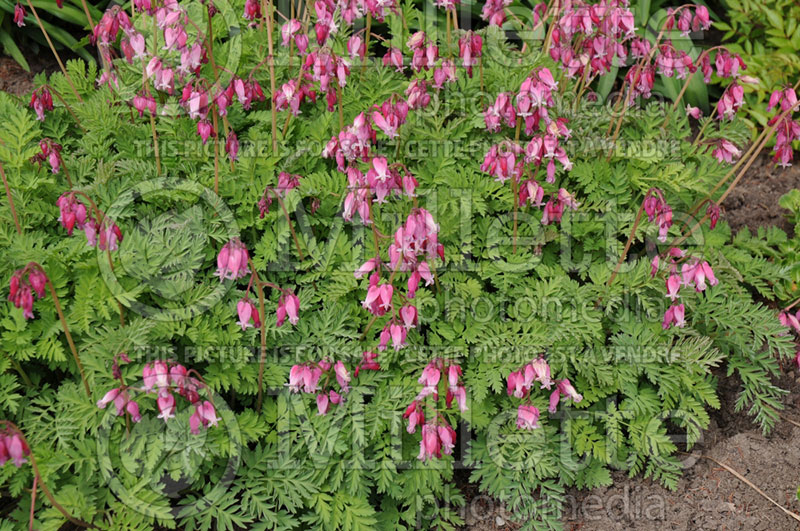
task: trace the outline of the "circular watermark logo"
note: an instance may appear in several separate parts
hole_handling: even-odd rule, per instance
[[[193,181],[159,178],[139,183],[120,194],[106,212],[106,217],[119,225],[123,232],[123,240],[115,252],[97,250],[97,258],[102,278],[113,295],[121,304],[140,316],[161,321],[176,321],[190,319],[206,311],[218,303],[232,286],[228,283],[220,282],[208,274],[210,254],[231,239],[240,236],[234,215],[213,191]]]
[[[97,455],[101,477],[115,497],[127,507],[149,518],[165,520],[195,516],[201,514],[224,497],[231,487],[236,477],[240,463],[243,441],[234,413],[219,395],[207,396],[207,391],[201,391],[201,401],[212,400],[218,420],[216,424],[198,428],[196,433],[192,433],[189,419],[196,407],[175,393],[175,416],[166,421],[158,416],[157,393],[145,393],[129,386],[130,398],[139,404],[142,419],[134,424],[128,415],[118,416],[113,403],[106,408],[97,436]]]

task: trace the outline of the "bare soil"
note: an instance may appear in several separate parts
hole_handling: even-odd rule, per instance
[[[622,471],[612,473],[614,484],[607,488],[598,488],[588,491],[572,488],[567,491],[563,522],[566,530],[617,531],[637,530],[646,531],[680,530],[685,531],[728,530],[777,531],[800,530],[800,522],[791,518],[725,469],[706,457],[710,457],[736,470],[771,498],[789,510],[800,515],[800,506],[796,494],[800,481],[800,428],[789,421],[800,423],[800,372],[787,366],[776,383],[790,392],[783,401],[786,407],[781,414],[782,419],[766,438],[744,412],[734,412],[734,405],[740,384],[733,378],[721,378],[719,390],[722,404],[721,410],[711,412],[711,424],[691,453],[679,456],[684,467],[684,473],[675,491],[668,490],[650,480],[639,476],[632,478]],[[480,531],[501,531],[518,529],[507,509],[490,498],[480,495],[476,486],[467,484],[462,488],[467,499],[465,529]]]
[[[800,188],[800,166],[796,165],[788,168],[777,167],[767,156],[763,156],[756,161],[742,180],[733,191],[722,206],[725,218],[735,232],[743,226],[747,226],[753,233],[758,227],[776,226],[787,232],[792,231],[792,227],[785,217],[785,211],[778,206],[779,197],[794,188]]]
[[[34,75],[44,71],[51,73],[58,70],[58,65],[54,58],[47,56],[42,56],[30,54],[26,58],[31,68],[31,72],[27,72],[10,57],[0,55],[0,90],[22,97],[31,92],[34,88],[33,79]]]

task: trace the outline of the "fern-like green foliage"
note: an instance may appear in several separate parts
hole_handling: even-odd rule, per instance
[[[497,27],[481,28],[486,58],[471,78],[460,68],[457,81],[435,92],[429,108],[411,112],[395,140],[378,133],[376,152],[405,165],[420,183],[414,205],[428,209],[437,221],[447,260],[437,266],[435,282],[415,294],[421,324],[409,332],[407,348],[380,352],[381,371],[361,371],[345,401],[321,416],[311,395],[290,393],[285,385],[292,365],[328,357],[356,367],[390,316],[372,319],[362,305],[369,281],[352,273],[374,254],[373,237],[380,237],[382,254],[413,202],[394,198],[373,205],[375,230],[341,217],[348,181],[320,151],[340,129],[338,111],[326,112],[324,102],[304,103],[300,117],[277,113],[279,155],[273,154],[270,102],[231,103],[223,127],[234,130],[241,144],[238,162],[224,156],[224,135],[201,144],[194,123],[178,106],[178,95],[157,94],[162,115],[140,117],[128,104],[143,86],[139,65],[116,61],[117,86],[96,88],[98,65],[68,61],[69,80],[58,72],[45,81],[63,97],[42,122],[10,96],[0,93],[0,156],[23,233],[17,234],[7,203],[0,208],[0,277],[4,281],[31,260],[42,264],[58,296],[93,393],[87,398],[50,294],[35,303],[35,319],[27,320],[10,302],[0,303],[0,417],[15,421],[27,436],[43,479],[60,505],[75,517],[107,529],[309,529],[355,531],[377,529],[454,529],[464,524],[463,477],[505,504],[526,530],[560,528],[566,488],[608,486],[614,469],[642,475],[674,489],[681,472],[675,453],[693,447],[709,423],[709,408],[719,408],[718,367],[742,383],[736,405],[767,432],[776,422],[783,392],[772,382],[781,361],[792,354],[792,341],[765,300],[789,299],[790,287],[778,281],[797,266],[780,259],[793,241],[777,230],[731,233],[725,222],[694,236],[684,247],[713,264],[719,284],[699,294],[683,289],[687,327],[663,330],[664,279],[650,276],[657,227],[642,221],[617,277],[608,285],[647,190],[658,187],[676,212],[689,210],[729,169],[689,143],[690,122],[659,103],[629,110],[611,158],[604,140],[610,117],[588,101],[572,102],[570,79],[555,105],[569,121],[573,137],[564,144],[575,167],[557,178],[582,204],[556,225],[542,225],[540,208],[521,206],[515,214],[512,190],[479,170],[487,149],[511,133],[486,133],[481,110],[501,91],[515,91],[535,66],[559,70],[534,40],[522,54]],[[408,434],[402,413],[418,392],[419,371],[436,356],[460,362],[470,409],[443,413],[459,435],[453,456],[425,463],[418,461],[419,434]],[[186,407],[167,423],[157,417],[156,394],[141,391],[142,366],[158,358],[181,362],[202,375],[217,406],[220,424],[192,436]],[[246,286],[215,277],[217,251],[233,237],[245,242],[260,278],[297,293],[301,307],[298,326],[276,326],[279,292],[265,290],[265,332],[236,324],[236,306]],[[519,431],[506,386],[506,375],[539,356],[547,357],[555,379],[569,377],[584,399],[541,417],[539,430]],[[236,0],[213,18],[215,62],[222,76],[240,75],[270,87],[263,29],[239,27],[244,1]],[[118,251],[107,253],[88,246],[79,231],[70,238],[58,221],[57,198],[68,189],[66,170],[75,189],[88,194],[125,234]],[[362,74],[355,64],[341,97],[343,123],[406,90],[407,75],[374,64]],[[137,393],[144,420],[133,424],[94,403],[118,382],[111,376],[114,357],[124,351],[132,361],[121,366],[121,376]],[[32,468],[0,467],[0,487],[19,504],[0,524],[0,530],[28,525]],[[419,28],[438,35],[431,19],[406,0],[378,31],[394,33],[392,42],[370,44],[380,55]],[[300,183],[261,217],[256,203],[283,171],[301,175]],[[294,50],[276,45],[276,86],[296,78],[299,60]],[[62,145],[63,172],[31,162],[45,136]],[[60,529],[66,521],[41,494],[35,504],[36,529]],[[188,2],[187,12],[197,29],[207,24],[201,2]],[[749,131],[735,119],[719,134],[744,141]],[[345,56],[349,29],[332,37],[332,51]],[[133,24],[151,40],[149,17],[135,16]],[[532,401],[543,413],[549,405],[543,390]],[[212,80],[215,64],[202,64],[200,74]],[[439,27],[443,57],[448,42]]]

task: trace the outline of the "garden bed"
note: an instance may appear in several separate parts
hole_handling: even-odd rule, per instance
[[[264,21],[257,1],[240,6],[251,27],[240,33],[215,6],[115,9],[94,30],[105,60],[103,71],[74,62],[46,82],[0,60],[9,172],[2,173],[15,230],[5,245],[19,263],[9,272],[9,297],[21,318],[32,321],[5,334],[19,360],[27,364],[45,345],[57,315],[77,369],[72,386],[14,368],[30,389],[45,387],[41,413],[11,405],[2,436],[16,467],[8,492],[23,502],[2,517],[61,529],[64,520],[91,527],[94,523],[131,521],[130,528],[794,529],[800,446],[800,377],[787,326],[800,333],[800,315],[780,313],[794,289],[782,280],[792,263],[779,230],[731,239],[732,232],[769,226],[792,230],[778,207],[778,196],[800,185],[798,170],[774,171],[766,156],[739,150],[753,136],[735,115],[753,78],[739,73],[740,59],[717,46],[713,68],[707,52],[696,63],[666,40],[634,37],[634,13],[590,21],[570,6],[543,39],[544,65],[528,42],[519,49],[521,69],[510,74],[487,51],[505,51],[504,6],[478,32],[456,28],[445,5],[446,31],[427,34],[428,24],[411,5],[393,21],[411,55],[410,79],[402,50],[384,41],[383,68],[368,68],[370,23],[382,10],[366,15],[366,43],[357,35],[326,33],[334,15],[322,1],[316,6],[318,47],[308,43],[309,25],[291,19],[280,29],[307,59],[296,64],[293,45],[274,54],[272,4]],[[611,114],[581,96],[598,76],[611,75],[597,86],[617,86],[611,63],[573,61],[574,21],[584,21],[587,49],[610,45],[639,57],[622,81],[618,107]],[[782,161],[791,160],[794,89],[775,91],[777,136]],[[724,87],[716,109],[707,117],[687,103],[710,94],[690,86],[692,70]],[[52,459],[70,445],[106,448],[95,469]],[[667,13],[684,35],[711,26],[704,6]],[[180,181],[206,187],[216,211],[192,211]],[[162,440],[164,430],[190,436],[180,451],[135,450]],[[139,492],[142,478],[153,478],[152,499],[130,504],[120,493]],[[81,427],[49,443],[47,420]],[[103,253],[98,263],[78,240],[66,238],[76,228]],[[64,406],[85,390],[92,416]],[[487,320],[465,301],[486,301],[500,312]],[[46,485],[66,497],[72,486],[83,496],[59,507]],[[673,226],[672,205],[701,219]],[[650,95],[683,87],[672,106]],[[451,156],[438,148],[463,143],[470,157]],[[58,204],[61,226],[38,214]],[[193,269],[173,279],[173,263],[178,257]],[[440,193],[462,193],[469,213]],[[113,474],[113,485],[104,478],[85,485],[84,474]],[[655,74],[687,81],[654,87]],[[105,314],[79,314],[96,302]],[[32,483],[29,514],[22,486]],[[34,71],[54,72],[53,64],[34,64]],[[218,474],[240,465],[229,482]],[[205,240],[184,249],[196,231]],[[36,496],[39,483],[53,509]],[[148,196],[151,181],[164,196]]]
[[[800,483],[800,472],[795,464],[800,460],[800,428],[782,419],[770,435],[764,436],[745,412],[736,412],[733,408],[741,385],[736,378],[719,374],[722,408],[711,412],[712,423],[694,449],[691,457],[685,457],[686,471],[674,492],[639,476],[631,478],[624,472],[613,473],[614,485],[589,491],[572,488],[568,492],[564,524],[566,529],[607,531],[632,529],[648,531],[708,529],[797,530],[797,523],[748,486],[710,460],[695,456],[709,456],[736,469],[774,500],[800,515],[800,504],[795,493]],[[786,211],[778,206],[778,199],[793,188],[800,188],[800,167],[777,168],[767,156],[761,156],[723,206],[724,216],[734,232],[746,227],[754,233],[761,227],[777,226],[788,233],[794,229],[785,217]],[[507,520],[506,509],[467,484],[463,487],[469,496],[466,508],[467,528],[481,531],[515,529],[519,527]],[[789,392],[783,400],[785,407],[782,417],[800,423],[800,372],[794,365],[785,366],[776,384]]]
[[[794,493],[800,481],[796,463],[800,461],[800,428],[782,419],[771,434],[765,438],[744,412],[735,412],[733,406],[741,385],[736,379],[719,374],[722,409],[713,412],[711,425],[690,456],[683,456],[687,468],[674,493],[641,476],[630,478],[625,472],[614,472],[614,485],[588,490],[568,489],[563,521],[566,529],[620,530],[716,529],[788,530],[797,528],[794,521],[741,481],[711,461],[697,456],[707,456],[732,466],[779,503],[800,514],[800,506]],[[789,233],[793,228],[778,205],[779,196],[794,188],[800,188],[800,167],[777,168],[768,156],[762,156],[722,206],[724,217],[735,232],[746,226],[754,233],[761,227],[776,226]],[[470,483],[468,470],[457,473],[459,485],[467,498],[465,513],[466,529],[482,530],[517,529],[503,505],[480,493],[476,485]],[[22,97],[34,88],[33,77],[38,72],[54,73],[59,68],[51,58],[33,58],[31,73],[25,71],[10,58],[0,55],[0,90]],[[793,367],[785,367],[777,385],[790,391],[783,401],[786,407],[783,417],[800,422],[800,372]]]
[[[607,531],[635,529],[643,531],[713,529],[726,530],[749,529],[756,531],[797,530],[797,523],[748,486],[715,463],[699,456],[708,456],[737,470],[774,500],[800,515],[800,505],[795,494],[800,478],[796,464],[800,459],[800,428],[783,419],[771,434],[765,437],[744,412],[734,412],[734,406],[740,383],[734,378],[720,377],[721,410],[713,411],[711,425],[690,456],[684,456],[686,470],[675,491],[670,491],[651,481],[640,477],[629,478],[625,472],[614,472],[614,486],[587,491],[573,488],[568,491],[564,524],[566,529]],[[477,488],[466,483],[462,488],[468,497],[466,512],[467,529],[482,531],[518,529],[517,525],[509,521],[506,508],[479,493]],[[786,408],[781,416],[800,423],[800,371],[793,367],[786,367],[776,384],[789,391],[783,402]]]

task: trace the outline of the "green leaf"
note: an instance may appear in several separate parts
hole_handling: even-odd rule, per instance
[[[10,35],[0,28],[0,42],[3,46],[4,51],[14,59],[25,71],[30,72],[30,68],[24,56],[12,39]]]

